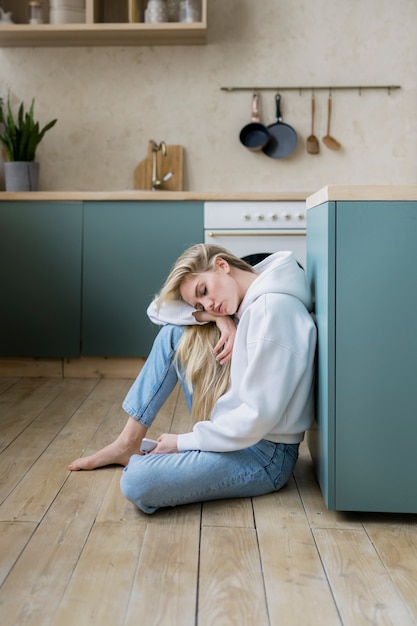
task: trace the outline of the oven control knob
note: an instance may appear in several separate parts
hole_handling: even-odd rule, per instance
[[[305,215],[302,213],[298,213],[297,215],[296,213],[296,218],[300,220],[304,220],[305,219]]]
[[[258,221],[263,221],[265,219],[263,214],[256,214],[255,216]]]
[[[247,214],[242,214],[242,218],[246,221],[249,221],[251,218],[250,214],[249,214],[245,213]]]
[[[282,213],[282,218],[286,220],[290,220],[291,218],[291,214],[287,213],[283,214]]]
[[[278,220],[278,215],[274,213],[270,213],[272,214],[269,214],[269,218],[274,221]]]

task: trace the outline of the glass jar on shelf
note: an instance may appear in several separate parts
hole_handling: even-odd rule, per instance
[[[145,22],[150,23],[155,23],[168,22],[168,6],[166,0],[149,0],[145,12]]]
[[[179,7],[179,21],[186,23],[197,22],[201,21],[201,0],[180,0]]]
[[[42,3],[38,0],[31,0],[29,3],[29,24],[33,25],[42,24],[43,22],[43,14]]]

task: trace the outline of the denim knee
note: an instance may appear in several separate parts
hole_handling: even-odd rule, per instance
[[[184,327],[172,324],[168,324],[161,326],[157,335],[154,342],[155,344],[168,342],[172,350],[175,351],[181,337],[184,331]]]
[[[144,457],[140,455],[133,455],[130,460],[128,465],[124,469],[120,481],[120,487],[122,492],[125,497],[142,511],[148,514],[155,512],[156,508],[146,504],[146,498],[151,494],[148,486],[150,482],[147,477],[148,472],[147,463],[143,463]]]

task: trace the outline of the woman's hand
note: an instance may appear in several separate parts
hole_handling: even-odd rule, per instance
[[[231,359],[234,342],[236,331],[236,325],[233,319],[229,316],[222,317],[216,317],[215,322],[221,333],[218,343],[214,346],[213,351],[217,361],[218,361],[223,365]]]
[[[236,325],[232,317],[227,315],[223,316],[213,315],[206,311],[195,311],[193,314],[195,318],[198,322],[215,322],[220,332],[220,336],[219,340],[213,349],[213,353],[218,361],[223,365],[231,359],[234,342],[236,331]]]
[[[157,440],[158,444],[149,454],[161,454],[178,453],[179,451],[177,447],[177,441],[178,435],[174,434],[162,434]]]

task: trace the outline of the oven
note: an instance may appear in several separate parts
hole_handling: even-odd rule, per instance
[[[306,269],[306,206],[304,201],[244,201],[240,202],[218,201],[204,203],[204,231],[205,242],[220,245],[240,257],[249,257],[248,261],[253,264],[260,260],[269,253],[286,250],[291,250],[300,264]]]

